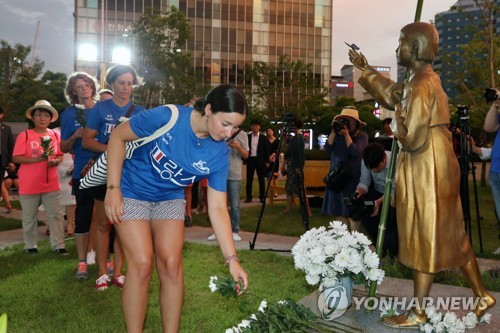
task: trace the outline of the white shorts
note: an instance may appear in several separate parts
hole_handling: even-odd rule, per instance
[[[178,199],[155,202],[151,202],[128,198],[124,198],[124,214],[122,217],[123,220],[149,220],[147,221],[156,220],[184,220],[185,212],[185,205],[186,203],[184,199]]]

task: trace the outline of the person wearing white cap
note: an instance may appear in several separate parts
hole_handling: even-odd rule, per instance
[[[58,119],[58,113],[47,100],[39,100],[26,111],[26,117],[34,122],[34,128],[21,132],[17,137],[13,153],[13,161],[20,164],[18,175],[19,179],[19,192],[22,209],[22,216],[23,234],[26,253],[33,254],[38,253],[37,242],[38,242],[37,223],[38,207],[43,204],[47,217],[50,230],[50,241],[52,249],[57,253],[63,255],[68,255],[65,245],[64,234],[64,228],[60,212],[60,188],[56,166],[61,162],[63,155],[60,149],[60,134],[48,128],[49,124]]]
[[[346,106],[339,115],[334,117],[331,131],[325,144],[325,151],[330,154],[330,170],[331,170],[345,162],[347,168],[352,174],[348,182],[346,181],[343,187],[333,190],[327,186],[321,210],[322,214],[333,216],[338,220],[342,221],[348,224],[348,209],[343,202],[343,198],[355,192],[360,177],[361,169],[362,153],[368,142],[368,135],[359,129],[367,124],[359,118],[358,110],[352,106]]]

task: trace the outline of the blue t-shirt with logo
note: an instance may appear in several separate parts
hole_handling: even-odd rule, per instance
[[[74,105],[69,107],[62,112],[60,117],[61,125],[61,140],[67,140],[80,128],[84,126],[78,122],[83,120],[80,118],[86,118],[89,112],[89,109],[81,110],[77,109]],[[74,141],[73,147],[74,159],[74,169],[72,179],[80,179],[80,174],[83,168],[88,161],[92,157],[92,152],[87,150],[82,147],[82,140],[83,139],[79,138]],[[78,114],[83,112],[84,116]]]
[[[109,99],[95,104],[89,113],[87,119],[86,128],[98,131],[95,138],[99,143],[108,144],[109,136],[116,126],[119,119],[127,114],[132,102],[129,103],[122,107],[115,104],[112,99]],[[139,105],[135,105],[134,109],[130,116],[130,117],[145,109]]]
[[[229,148],[224,140],[214,141],[211,137],[203,138],[197,138],[191,127],[190,118],[193,108],[178,106],[179,116],[173,128],[167,133],[145,145],[136,149],[131,159],[124,162],[120,187],[124,197],[153,202],[177,199],[184,199],[184,187],[204,178],[208,178],[208,185],[218,191],[225,192],[229,166]],[[142,112],[130,119],[130,125],[133,132],[139,137],[145,137],[150,135],[169,121],[172,113],[168,106],[161,106]]]

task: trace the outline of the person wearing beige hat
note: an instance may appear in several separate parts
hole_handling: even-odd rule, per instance
[[[345,183],[343,187],[333,190],[327,186],[321,210],[322,214],[333,216],[338,220],[348,224],[348,208],[343,202],[343,198],[355,192],[360,176],[361,171],[362,153],[368,142],[368,135],[359,129],[367,124],[359,118],[358,110],[352,106],[346,106],[339,115],[335,116],[332,123],[332,128],[325,145],[325,151],[330,154],[330,171],[344,163],[351,174],[349,181]]]
[[[63,155],[60,149],[60,134],[48,128],[49,124],[58,119],[58,113],[47,100],[39,100],[26,111],[26,117],[34,122],[34,128],[21,132],[17,137],[13,153],[13,162],[21,165],[18,172],[19,184],[19,195],[22,208],[22,216],[23,234],[25,246],[25,252],[29,254],[38,254],[37,241],[38,243],[37,222],[38,207],[43,204],[47,217],[50,230],[50,241],[52,249],[57,253],[63,255],[69,254],[65,248],[64,228],[60,212],[60,188],[56,166],[61,162]]]

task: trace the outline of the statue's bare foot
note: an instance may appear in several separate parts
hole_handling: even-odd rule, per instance
[[[477,318],[480,318],[486,311],[488,309],[494,306],[496,302],[495,298],[488,292],[486,292],[486,296],[482,297],[477,306],[473,311]]]
[[[425,313],[419,314],[415,313],[412,309],[400,315],[388,317],[384,317],[382,320],[383,324],[392,328],[407,329],[420,329],[420,325],[427,323],[428,319]]]

